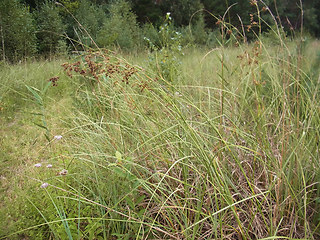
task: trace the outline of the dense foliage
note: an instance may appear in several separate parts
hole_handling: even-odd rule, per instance
[[[25,56],[31,55],[35,53],[36,49],[35,25],[34,20],[27,7],[18,3],[17,1],[5,0],[0,2],[0,24],[1,46],[0,52],[1,54],[1,59],[6,59],[17,60]]]
[[[246,29],[245,38],[250,40],[259,29],[249,27],[255,22],[261,21],[261,32],[268,32],[275,23],[282,26],[287,36],[293,36],[302,29],[317,37],[320,35],[320,14],[318,10],[320,6],[318,1],[305,0],[301,2],[297,0],[273,1],[269,0],[261,1],[228,0],[224,1],[212,0],[84,0],[62,0],[58,1],[48,0],[5,0],[0,2],[0,29],[1,45],[0,49],[1,59],[15,61],[36,54],[53,54],[66,50],[68,45],[76,48],[83,45],[94,47],[119,47],[123,49],[137,49],[148,46],[143,39],[147,34],[145,24],[158,28],[163,22],[167,13],[171,13],[176,31],[182,32],[186,44],[205,44],[211,46],[219,43],[215,40],[221,29],[216,23],[220,19],[229,25],[238,29]]]

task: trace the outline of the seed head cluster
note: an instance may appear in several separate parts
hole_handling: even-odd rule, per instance
[[[59,77],[57,76],[55,77],[53,77],[48,80],[51,82],[52,82],[53,86],[57,86],[57,82],[59,79]]]
[[[106,77],[107,78],[114,78],[121,79],[123,83],[129,84],[129,79],[137,72],[136,68],[127,64],[122,63],[120,60],[112,58],[105,54],[88,52],[88,54],[84,56],[83,61],[77,61],[73,63],[66,63],[62,64],[62,66],[67,75],[72,78],[74,73],[77,73],[91,81],[100,82],[102,78]]]
[[[241,60],[242,62],[242,67],[244,67],[246,65],[257,65],[259,62],[259,57],[261,54],[261,50],[259,41],[256,41],[253,46],[251,50],[252,51],[244,51],[243,54],[238,55],[237,58]]]

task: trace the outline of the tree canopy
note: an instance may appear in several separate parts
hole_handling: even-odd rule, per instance
[[[205,39],[199,39],[211,36],[211,32],[219,31],[219,27],[216,23],[223,20],[230,26],[250,30],[250,25],[261,20],[261,32],[266,32],[275,24],[282,27],[284,31],[288,33],[304,31],[315,37],[320,37],[320,2],[311,0],[278,0],[227,0],[223,1],[217,0],[55,0],[2,0],[0,4],[0,36],[1,40],[0,55],[1,59],[13,60],[13,59],[35,54],[54,53],[60,49],[64,41],[67,45],[74,44],[78,41],[92,46],[92,41],[96,41],[103,46],[111,44],[130,49],[134,45],[141,45],[144,35],[153,35],[151,25],[156,29],[163,23],[167,12],[171,13],[173,25],[178,31],[189,32],[184,29],[191,24],[198,38],[192,38],[195,42],[203,44],[209,42]],[[70,38],[76,41],[71,43]]]

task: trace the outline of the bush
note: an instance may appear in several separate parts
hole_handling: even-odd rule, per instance
[[[196,20],[188,26],[184,27],[181,28],[181,32],[183,36],[183,45],[193,44],[204,45],[205,45],[208,39],[208,34],[205,28],[205,23],[203,17],[201,17]]]
[[[159,35],[158,30],[154,25],[150,23],[147,23],[142,26],[142,32],[144,39],[148,39],[148,41],[144,41],[145,45],[148,47],[150,47],[150,43],[151,43],[157,46],[160,46],[160,39]]]
[[[286,32],[281,28],[275,25],[271,25],[273,26],[270,26],[270,29],[262,34],[263,42],[270,44],[280,44],[287,36]]]
[[[128,1],[122,0],[118,0],[111,3],[109,7],[109,15],[103,25],[102,29],[99,31],[97,39],[98,45],[104,47],[117,46],[121,48],[126,50],[131,49],[138,48],[141,41],[140,34],[140,30],[137,23],[136,19],[136,15],[131,11],[131,6]]]

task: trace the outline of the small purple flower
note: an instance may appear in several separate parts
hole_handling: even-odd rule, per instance
[[[49,164],[45,167],[50,168],[54,167],[51,165],[53,164]]]
[[[58,135],[54,136],[54,139],[57,140],[61,140],[62,138],[62,136],[61,135]]]
[[[42,166],[42,164],[40,163],[38,163],[33,166],[38,168]]]
[[[45,182],[46,183],[43,183],[40,187],[42,188],[46,188],[50,185],[49,184]]]

